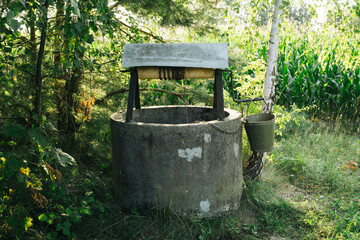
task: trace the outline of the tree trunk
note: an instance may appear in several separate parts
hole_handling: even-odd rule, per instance
[[[78,127],[75,120],[76,104],[74,97],[79,91],[79,86],[81,81],[82,75],[82,70],[81,66],[75,66],[74,62],[73,62],[72,73],[67,74],[65,78],[65,84],[63,80],[57,82],[61,83],[61,87],[58,88],[62,90],[60,93],[59,92],[57,105],[58,109],[58,129],[73,135]],[[69,54],[70,44],[75,44],[73,56],[76,58],[72,61],[82,61],[83,55],[79,50],[78,46],[82,44],[82,39],[76,39],[74,43],[70,43],[67,34],[65,33],[63,38],[64,54]],[[65,29],[66,28],[71,26],[67,25],[72,21],[71,17],[68,13],[68,10],[71,6],[71,1],[68,1],[65,7],[65,4],[60,5],[59,2],[58,7],[57,17],[56,21],[61,24],[61,15],[65,15],[64,24]],[[56,51],[55,54],[54,63],[60,66],[59,62],[61,58],[61,51]],[[64,3],[63,0],[60,1]]]
[[[78,127],[75,120],[76,104],[74,97],[75,94],[78,94],[79,90],[79,87],[82,76],[82,70],[80,66],[75,69],[74,69],[72,74],[71,77],[66,79],[65,88],[65,98],[66,102],[64,103],[65,105],[65,114],[64,118],[59,120],[63,121],[63,126],[62,124],[63,130],[64,130],[69,133],[75,133],[75,132]],[[80,60],[83,57],[81,56]]]
[[[31,54],[31,58],[32,62],[36,62],[36,52],[37,48],[36,41],[36,35],[35,22],[34,18],[35,18],[33,10],[31,10],[30,13],[30,19],[31,17],[30,24],[30,36]]]
[[[55,46],[54,53],[54,64],[55,68],[59,68],[61,65],[61,45],[62,47],[61,40],[62,31],[61,27],[63,20],[64,22],[65,9],[65,5],[64,0],[59,0],[57,3],[56,19],[55,26],[55,31],[54,48]]]
[[[272,111],[275,99],[275,85],[277,69],[278,48],[279,42],[279,30],[278,23],[279,25],[280,5],[282,4],[282,0],[276,0],[274,7],[274,14],[272,20],[272,26],[270,36],[269,45],[269,49],[267,61],[267,65],[265,74],[264,89],[263,95],[264,99],[264,102],[262,106],[262,112],[267,113],[273,112]],[[252,156],[250,157],[248,165],[244,171],[244,174],[249,178],[253,180],[257,180],[261,175],[264,166],[266,155],[266,153],[261,153],[253,152]]]
[[[64,74],[65,72],[61,64],[61,57],[63,52],[62,49],[63,43],[61,37],[63,34],[63,29],[61,26],[63,25],[65,18],[65,4],[64,0],[60,0],[57,2],[56,9],[55,31],[54,48],[54,68],[56,69],[55,80],[56,102],[58,113],[58,130],[66,130],[66,125],[67,125],[65,120],[67,115],[66,93],[65,86]],[[64,40],[66,41],[66,36]]]
[[[46,0],[44,4],[43,21],[43,25],[41,31],[41,38],[38,56],[36,67],[36,72],[35,76],[36,84],[36,93],[34,111],[35,113],[39,118],[41,114],[41,101],[42,81],[42,77],[41,73],[42,63],[43,58],[46,39],[47,24],[48,18],[47,20],[47,15],[49,4],[48,0]]]
[[[30,43],[31,55],[30,59],[32,64],[37,62],[37,52],[36,35],[35,20],[34,11],[32,8],[29,12],[30,22],[29,21],[30,29]],[[36,104],[36,79],[35,75],[31,75],[29,78],[29,93],[31,97],[31,101],[34,107]]]

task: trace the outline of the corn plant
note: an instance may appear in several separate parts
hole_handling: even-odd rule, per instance
[[[301,108],[307,106],[312,106],[310,114],[314,117],[331,120],[342,120],[351,124],[356,130],[356,125],[360,116],[359,108],[360,100],[360,69],[356,59],[352,58],[358,55],[358,50],[348,42],[340,42],[345,39],[335,40],[332,38],[327,38],[325,34],[315,35],[314,33],[305,36],[297,37],[293,35],[288,35],[283,38],[280,48],[281,54],[278,65],[278,79],[277,86],[278,103],[289,107],[294,104]],[[344,57],[344,52],[349,53]]]

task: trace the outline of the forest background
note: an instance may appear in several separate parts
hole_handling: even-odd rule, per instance
[[[246,180],[241,210],[218,219],[197,219],[190,216],[177,216],[169,209],[139,213],[136,209],[124,213],[112,196],[112,169],[109,115],[126,107],[129,75],[120,68],[124,43],[164,43],[185,42],[228,43],[231,69],[236,80],[236,98],[252,98],[262,96],[273,2],[269,0],[229,0],[221,1],[199,0],[126,0],[122,1],[76,0],[3,0],[0,5],[0,239],[293,239],[358,239],[360,235],[360,190],[358,186],[360,157],[359,125],[360,121],[360,61],[359,57],[360,3],[353,1],[283,1],[281,20],[275,112],[277,116],[275,150],[269,154],[262,178],[257,181]],[[213,81],[203,80],[163,81],[149,80],[140,82],[141,106],[177,104],[212,105]],[[244,112],[247,106],[232,102],[229,76],[224,73],[225,106]],[[251,153],[245,137],[243,151],[245,166]],[[251,104],[250,113],[260,111],[260,105]]]

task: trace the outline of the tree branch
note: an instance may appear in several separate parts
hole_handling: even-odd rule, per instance
[[[114,5],[113,4],[110,8],[109,6],[110,11],[111,11],[120,5],[121,5],[121,1],[116,2]]]
[[[165,43],[165,41],[161,39],[161,37],[153,35],[155,34],[150,33],[138,28],[138,31],[151,37],[157,39],[163,43]],[[120,24],[130,29],[132,28],[131,26],[127,24],[120,20],[118,20]]]

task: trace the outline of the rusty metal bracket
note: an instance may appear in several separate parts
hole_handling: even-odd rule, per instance
[[[228,72],[230,73],[231,81],[232,93],[232,97],[233,101],[237,103],[250,102],[250,103],[254,101],[262,101],[265,99],[263,98],[259,98],[261,97],[250,99],[235,99],[234,90],[234,85],[233,74],[231,70],[221,70],[224,72]]]

